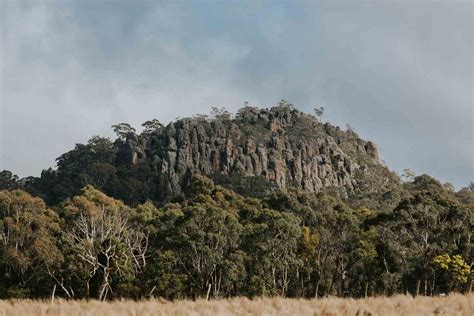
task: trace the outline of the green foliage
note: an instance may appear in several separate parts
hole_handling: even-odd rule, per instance
[[[145,270],[144,273],[139,276],[139,282],[144,296],[153,296],[163,297],[169,299],[179,298],[182,294],[187,292],[186,287],[188,278],[180,269],[180,263],[178,258],[173,251],[169,250],[162,251],[157,250],[152,256],[150,261]]]
[[[222,122],[227,122],[231,120],[232,118],[232,114],[223,107],[219,108],[215,107],[212,107],[211,110],[211,115],[215,121],[216,120]]]
[[[219,296],[221,290],[223,270],[225,271],[226,259],[237,249],[241,227],[235,214],[215,206],[210,203],[196,203],[191,206],[186,207],[182,210],[183,214],[175,223],[174,233],[172,236],[168,236],[167,241],[175,252],[179,255],[180,263],[186,272],[191,283],[191,288],[195,291],[194,294],[198,296],[204,296],[210,287],[213,296]]]
[[[188,188],[187,187],[187,192],[188,196],[192,197],[196,197],[200,195],[210,195],[214,189],[214,185],[213,181],[208,178],[198,174],[193,174],[191,178],[191,182]]]
[[[58,296],[81,298],[95,297],[103,299],[120,297],[139,298],[160,296],[170,299],[182,298],[274,295],[297,297],[316,297],[330,295],[355,296],[417,292],[428,295],[444,292],[464,290],[472,277],[468,263],[473,261],[473,250],[470,237],[474,228],[474,210],[456,198],[455,194],[430,177],[420,176],[404,184],[408,194],[396,207],[387,212],[378,212],[368,205],[353,208],[334,194],[323,192],[316,194],[294,189],[274,191],[260,199],[240,195],[196,173],[190,177],[185,196],[159,207],[149,200],[132,208],[90,186],[83,188],[77,195],[65,200],[53,211],[40,199],[20,190],[0,191],[0,224],[3,228],[0,262],[0,297],[46,297],[56,285]]]
[[[155,133],[159,133],[162,129],[164,127],[158,119],[154,119],[145,122],[141,125],[144,127],[143,134],[144,135],[151,135]]]
[[[471,264],[474,260],[472,237],[474,229],[474,185],[456,191],[427,175],[416,176],[407,171],[403,182],[378,161],[375,146],[359,138],[354,131],[345,131],[326,123],[314,117],[298,112],[289,101],[283,101],[269,111],[246,106],[234,118],[224,109],[213,109],[213,118],[182,119],[165,127],[157,120],[146,121],[139,136],[130,125],[124,123],[113,126],[118,138],[114,141],[96,136],[59,157],[56,169],[44,170],[39,178],[20,179],[7,170],[0,173],[0,281],[0,298],[47,298],[55,288],[57,296],[72,298],[132,298],[163,297],[169,299],[187,298],[274,295],[306,298],[333,295],[358,297],[372,295],[406,293],[431,295],[467,290],[472,282]],[[354,170],[354,188],[324,187],[317,193],[303,191],[301,181],[279,189],[265,176],[251,176],[236,172],[225,172],[212,175],[212,180],[201,174],[206,165],[192,169],[176,160],[179,146],[190,142],[199,147],[197,128],[209,133],[217,130],[230,139],[226,129],[240,129],[233,141],[246,144],[249,139],[271,151],[274,139],[284,139],[300,145],[316,136],[323,140],[314,149],[330,160],[360,166]],[[183,126],[196,130],[192,140],[186,135],[167,139]],[[323,142],[335,142],[344,153],[333,153]],[[182,179],[173,179],[173,171],[185,174]],[[170,195],[171,187],[177,189],[176,197]],[[225,146],[219,139],[211,139],[219,146]],[[217,162],[221,153],[213,149]],[[195,159],[194,155],[184,154],[186,159]]]
[[[275,184],[271,182],[265,178],[260,176],[246,176],[239,173],[235,173],[231,175],[216,174],[211,177],[215,183],[227,188],[241,195],[251,197],[262,198],[266,196],[275,190]]]
[[[325,134],[324,133],[323,125],[317,120],[310,116],[304,116],[300,115],[295,117],[292,125],[285,128],[285,132],[291,141],[295,143],[301,143],[302,140],[309,140],[313,139],[317,135]]]
[[[50,275],[62,262],[64,258],[59,249],[57,237],[60,233],[59,218],[52,210],[48,209],[40,198],[36,198],[21,190],[0,191],[0,225],[2,229],[0,249],[0,268],[2,272],[0,280],[3,285],[0,289],[0,296],[9,297],[23,297],[27,295],[43,295],[45,288],[34,287],[36,282],[44,282],[45,287],[50,284]]]
[[[119,123],[117,124],[112,126],[114,133],[116,133],[117,137],[124,140],[130,133],[135,133],[136,130],[129,124],[127,123]],[[148,124],[144,123],[147,125],[150,125]]]
[[[389,214],[379,214],[378,219],[378,224],[381,228],[385,247],[390,247],[395,257],[399,257],[399,261],[387,266],[388,271],[398,270],[405,283],[406,290],[416,293],[417,284],[422,283],[421,292],[425,294],[431,294],[436,292],[435,285],[441,286],[436,280],[436,275],[432,264],[437,256],[447,253],[456,253],[464,255],[472,261],[472,245],[470,240],[474,224],[474,212],[454,199],[450,192],[444,190],[442,186],[431,178],[423,176],[415,178],[409,185],[412,191],[413,196],[404,200]]]
[[[19,187],[18,180],[19,180],[18,176],[7,170],[4,170],[0,172],[0,190],[7,190],[14,189]]]

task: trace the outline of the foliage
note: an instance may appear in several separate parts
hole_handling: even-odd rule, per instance
[[[318,297],[332,295],[359,297],[380,294],[410,293],[432,294],[466,290],[471,279],[469,263],[474,259],[471,237],[474,226],[474,213],[472,208],[456,198],[455,194],[430,177],[420,176],[404,184],[408,195],[391,211],[378,212],[368,206],[352,206],[330,192],[310,193],[293,188],[269,192],[260,198],[241,195],[201,175],[192,174],[184,196],[159,207],[149,200],[132,208],[90,186],[81,189],[76,196],[65,200],[52,210],[40,199],[20,190],[0,191],[0,218],[3,228],[0,265],[1,271],[0,297],[44,297],[57,288],[57,296],[104,299],[122,297],[137,298],[159,296],[171,299],[209,297],[215,298],[243,295],[251,297],[260,295],[302,297]]]
[[[65,233],[65,238],[74,256],[80,262],[88,277],[86,281],[87,295],[91,295],[90,290],[90,283],[96,278],[100,278],[99,286],[96,290],[98,299],[105,300],[109,292],[113,294],[112,281],[132,279],[146,264],[146,254],[148,242],[148,237],[142,230],[140,223],[132,223],[130,218],[133,212],[119,201],[115,200],[89,186],[82,190],[80,194],[64,204],[64,217],[66,222]]]
[[[4,170],[0,172],[0,190],[5,190],[14,189],[18,187],[19,187],[18,180],[19,180],[18,176],[7,170]]]
[[[461,283],[466,283],[468,279],[470,272],[470,267],[463,259],[460,255],[449,256],[449,254],[445,254],[437,256],[433,259],[433,263],[440,268],[447,271],[451,276],[454,281]]]
[[[141,132],[145,135],[152,135],[153,133],[157,133],[164,127],[158,119],[153,119],[143,123],[142,125],[144,128],[143,132]]]
[[[113,130],[119,139],[124,139],[129,135],[127,134],[133,133],[136,131],[130,124],[126,123],[117,123],[119,124],[112,125]],[[146,123],[145,123],[147,125],[151,125]]]
[[[347,132],[296,110],[291,103],[283,100],[269,111],[246,106],[234,118],[224,109],[213,109],[212,118],[184,119],[164,126],[157,120],[146,121],[139,136],[130,125],[123,123],[113,126],[118,137],[115,141],[97,136],[65,153],[57,159],[57,168],[44,170],[40,177],[20,178],[8,171],[1,171],[0,179],[0,298],[44,298],[52,294],[69,298],[94,298],[103,300],[123,297],[137,299],[158,296],[170,299],[246,296],[321,297],[332,295],[357,297],[403,293],[431,295],[456,291],[468,291],[473,282],[471,267],[474,257],[472,234],[474,230],[474,184],[455,192],[453,188],[427,175],[416,176],[407,169],[403,181],[379,162],[374,144],[361,140],[353,130]],[[301,146],[316,133],[324,139],[316,151],[347,166],[353,177],[354,186],[350,188],[324,185],[317,193],[302,190],[302,181],[278,189],[264,174],[257,176],[236,172],[215,173],[210,178],[199,174],[207,167],[191,169],[177,159],[179,145],[191,143],[200,146],[198,129],[226,133],[226,128],[239,130],[235,139],[225,144],[215,137],[211,140],[221,146],[226,146],[235,141],[263,145],[281,137]],[[174,138],[169,136],[185,125],[194,130],[193,139],[181,134]],[[343,153],[330,151],[324,141],[336,143]],[[195,159],[194,154],[180,153],[182,159]],[[173,178],[173,172],[183,171],[183,179]],[[212,150],[218,164],[220,152]],[[170,195],[174,188],[178,189],[177,195]]]
[[[64,259],[59,249],[57,237],[60,233],[59,219],[56,213],[46,207],[45,203],[40,198],[36,198],[21,190],[0,191],[0,227],[2,227],[0,251],[0,267],[1,271],[0,280],[0,296],[7,297],[20,297],[34,295],[43,295],[45,288],[51,289],[51,275],[58,267]],[[38,286],[41,282],[43,286]]]
[[[260,176],[246,176],[240,173],[235,173],[231,175],[216,174],[211,177],[215,183],[227,188],[241,195],[251,197],[262,198],[266,196],[275,190],[275,184],[269,181],[265,178]]]

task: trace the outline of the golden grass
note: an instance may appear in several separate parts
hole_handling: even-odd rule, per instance
[[[300,299],[262,298],[251,300],[244,298],[237,298],[208,301],[203,300],[193,301],[184,300],[171,302],[157,299],[138,302],[123,300],[110,302],[88,301],[74,301],[58,300],[53,304],[47,301],[15,300],[0,301],[0,316],[21,315],[35,316],[46,315],[76,316],[103,315],[133,316],[144,315],[190,315],[194,316],[203,315],[289,315],[309,315],[313,316],[348,315],[366,316],[371,315],[381,315],[385,316],[400,315],[474,315],[474,295],[453,294],[446,297],[426,297],[420,296],[415,298],[408,296],[379,297],[363,299],[338,298],[334,297],[309,300]]]

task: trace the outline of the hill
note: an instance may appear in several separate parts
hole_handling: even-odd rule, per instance
[[[234,116],[224,110],[216,110],[212,117],[201,116],[179,119],[164,126],[155,120],[144,123],[144,130],[139,135],[129,124],[123,123],[114,126],[118,138],[114,141],[95,136],[85,145],[79,144],[71,151],[64,154],[57,159],[57,169],[46,169],[39,179],[28,179],[26,186],[41,196],[50,204],[54,204],[68,197],[75,196],[84,185],[93,185],[111,196],[122,200],[133,206],[149,199],[162,203],[181,195],[189,184],[190,176],[195,173],[206,175],[216,182],[245,195],[262,196],[274,189],[293,187],[309,192],[317,192],[330,189],[347,199],[372,201],[376,205],[395,205],[400,198],[401,186],[399,178],[380,162],[375,143],[361,139],[353,130],[344,131],[327,123],[322,123],[318,117],[299,111],[290,104],[281,102],[278,106],[268,109],[244,107]]]
[[[402,181],[379,160],[375,145],[358,137],[351,129],[344,131],[284,103],[270,109],[243,108],[234,117],[224,110],[216,110],[211,118],[201,116],[176,120],[163,127],[157,119],[145,122],[143,131],[138,133],[127,123],[115,124],[116,141],[96,136],[57,158],[57,168],[44,170],[41,176],[20,179],[7,170],[0,173],[0,298],[42,298],[56,296],[77,299],[141,299],[155,297],[182,299],[276,296],[309,298],[330,296],[353,297],[405,294],[434,296],[444,293],[472,291],[473,279],[474,184],[457,191],[427,175],[409,177]]]

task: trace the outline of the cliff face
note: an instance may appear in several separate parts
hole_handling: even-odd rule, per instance
[[[160,193],[161,197],[174,196],[181,193],[192,173],[230,175],[239,174],[262,177],[272,182],[278,187],[295,186],[311,192],[318,192],[324,187],[334,187],[346,195],[355,194],[366,181],[371,182],[371,177],[381,170],[389,171],[380,162],[375,144],[361,139],[353,132],[342,130],[329,124],[321,124],[317,118],[299,111],[290,106],[280,106],[269,109],[243,108],[233,119],[226,115],[220,115],[213,119],[197,118],[182,119],[150,132],[139,135],[131,133],[119,145],[119,157],[130,165],[145,162],[151,163],[159,181]],[[371,183],[372,190],[384,190],[384,188],[377,188]]]

